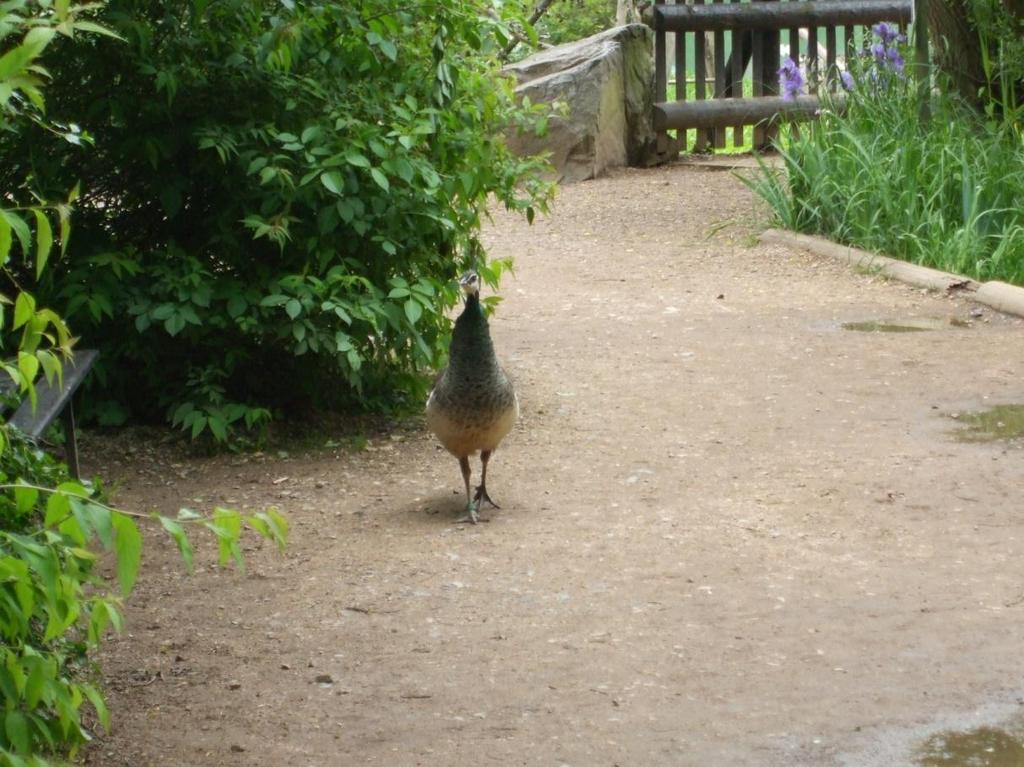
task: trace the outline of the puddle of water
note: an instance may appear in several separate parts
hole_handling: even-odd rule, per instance
[[[915,763],[923,767],[1024,767],[1024,743],[1019,736],[995,727],[984,726],[973,730],[958,732],[943,732],[932,736],[921,746]]]
[[[1015,404],[1011,405],[1000,405],[983,411],[961,414],[958,420],[964,425],[954,433],[954,437],[960,442],[989,442],[1024,438],[1024,405]],[[1023,760],[1020,767],[1024,767]]]

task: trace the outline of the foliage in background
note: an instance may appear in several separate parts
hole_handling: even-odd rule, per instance
[[[983,110],[991,117],[998,117],[1008,123],[1020,123],[1024,106],[1024,18],[1020,4],[1006,3],[1002,0],[972,0],[969,4],[971,21],[978,37],[983,84],[980,91],[980,98]]]
[[[68,472],[0,419],[0,749],[1,767],[46,766],[47,759],[72,757],[92,736],[82,714],[87,703],[99,725],[109,726],[109,717],[101,691],[93,683],[89,655],[110,628],[121,629],[121,600],[131,592],[139,567],[143,539],[133,514],[110,508],[97,500],[97,490],[70,479]],[[56,231],[62,253],[69,243],[72,195],[53,196],[67,201],[51,205],[39,193],[28,165],[22,177],[8,173],[0,190],[0,271],[5,283],[0,294],[0,341],[4,376],[15,384],[7,399],[36,399],[35,383],[41,372],[49,382],[59,378],[73,342],[60,315],[39,306],[30,288],[52,262]],[[0,131],[5,137],[18,134],[29,124],[63,142],[87,143],[87,136],[74,124],[57,122],[46,114],[43,94],[51,75],[40,64],[41,54],[61,36],[70,39],[81,34],[106,34],[85,15],[95,6],[73,5],[67,0],[40,2],[9,0],[0,6]],[[185,531],[187,525],[204,527],[218,539],[221,563],[242,562],[239,538],[245,526],[282,546],[288,531],[286,521],[274,509],[247,517],[218,507],[209,518],[184,509],[177,518],[155,517],[177,544],[187,567],[191,567],[192,547]],[[98,572],[96,547],[111,554],[116,573],[116,586]]]
[[[783,174],[766,169],[751,185],[771,205],[777,223],[792,230],[823,235],[844,243],[983,280],[997,279],[1024,284],[1024,150],[1019,128],[1013,121],[998,121],[978,113],[953,95],[936,95],[930,100],[931,119],[922,122],[918,86],[904,74],[901,60],[880,40],[850,65],[850,91],[846,93],[845,112],[824,103],[820,118],[783,137],[778,148],[784,162]]]
[[[90,400],[106,395],[98,414],[105,423],[168,419],[194,436],[207,432],[219,440],[262,427],[276,413],[355,406],[382,409],[422,401],[428,369],[441,365],[449,326],[444,313],[458,299],[451,280],[474,259],[493,280],[501,270],[484,266],[478,233],[488,196],[531,217],[547,203],[551,187],[539,177],[544,163],[512,157],[502,137],[510,125],[532,129],[533,115],[515,105],[509,84],[497,76],[498,53],[508,40],[504,26],[481,0],[433,0],[405,5],[382,0],[349,3],[279,0],[110,0],[96,19],[125,40],[63,39],[43,58],[53,77],[46,100],[52,120],[78,124],[94,145],[87,151],[34,124],[22,125],[2,140],[0,188],[30,177],[20,196],[54,197],[80,183],[73,249],[45,275],[40,292],[81,333],[83,343],[103,351]]]
[[[538,21],[537,30],[540,39],[552,45],[556,45],[584,38],[614,26],[616,9],[615,0],[557,0],[550,10]]]
[[[1020,0],[933,0],[925,4],[925,18],[930,34],[933,61],[939,73],[943,88],[980,111],[1000,110],[1003,105],[1020,104],[1024,89],[1024,2]]]
[[[554,46],[584,38],[610,28],[615,24],[616,0],[555,0],[529,31],[531,38],[516,47],[511,55],[512,59],[519,60],[536,52],[539,47]],[[529,17],[537,4],[532,0],[512,0],[507,5],[507,12],[521,22]]]

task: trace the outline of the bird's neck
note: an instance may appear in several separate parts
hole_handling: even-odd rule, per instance
[[[465,308],[455,322],[451,349],[452,353],[451,364],[457,367],[466,364],[477,367],[488,364],[496,364],[487,320],[477,295],[468,295],[466,301]]]

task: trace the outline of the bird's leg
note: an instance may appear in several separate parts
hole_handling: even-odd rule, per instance
[[[465,486],[467,501],[467,517],[459,520],[460,522],[465,521],[476,524],[478,520],[477,511],[479,505],[477,501],[471,497],[470,487],[471,469],[468,456],[459,457],[459,462]]]
[[[482,472],[480,485],[477,487],[474,499],[478,506],[483,501],[489,503],[493,508],[498,509],[500,508],[489,496],[486,489],[486,481],[487,465],[492,451],[481,451]]]

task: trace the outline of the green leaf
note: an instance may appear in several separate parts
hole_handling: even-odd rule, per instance
[[[11,211],[0,209],[0,216],[5,219],[18,239],[21,249],[24,254],[28,254],[30,250],[31,238],[30,230],[26,222],[18,214]]]
[[[423,309],[422,305],[413,298],[409,298],[404,304],[404,311],[411,325],[415,325],[422,315]]]
[[[98,24],[88,21],[82,21],[76,20],[74,24],[75,29],[79,31],[86,31],[124,41],[125,39],[113,31]]]
[[[114,546],[113,527],[113,515],[109,509],[96,503],[85,501],[78,504],[81,509],[81,514],[89,519],[89,523],[104,547],[109,550]],[[76,504],[72,503],[73,509]]]
[[[389,60],[394,61],[397,59],[397,47],[391,40],[381,40],[378,45],[380,49]]]
[[[35,488],[29,487],[14,487],[14,493],[17,512],[19,516],[23,516],[33,509],[38,499],[39,493]]]
[[[106,731],[110,732],[110,715],[104,700],[100,693],[93,685],[86,683],[80,683],[79,687],[93,706],[101,723]]]
[[[36,277],[38,280],[43,272],[51,250],[53,241],[53,235],[50,223],[44,212],[36,208],[34,211],[37,227]]]
[[[238,294],[234,294],[228,299],[227,308],[228,314],[232,319],[236,319],[243,314],[248,307],[248,302],[244,297]]]
[[[353,371],[358,371],[361,367],[362,360],[356,349],[350,349],[347,353],[347,360],[350,367]]]
[[[29,672],[25,687],[25,700],[26,706],[30,709],[34,709],[38,705],[42,698],[47,681],[46,664],[41,661],[35,662]]]
[[[38,360],[34,355],[23,352],[18,352],[18,368],[23,377],[23,388],[25,388],[34,381],[39,369],[40,364]]]
[[[341,173],[337,171],[328,171],[320,174],[320,180],[324,187],[333,193],[339,195],[344,194],[345,186],[345,180]]]
[[[175,305],[168,303],[160,305],[152,311],[152,317],[154,320],[161,321],[168,319],[175,313]]]
[[[362,168],[368,168],[372,165],[369,160],[359,152],[354,150],[350,150],[345,155],[345,160],[351,165]]]
[[[302,311],[302,304],[298,299],[292,298],[285,304],[285,311],[291,319],[295,319]]]
[[[227,424],[222,418],[216,417],[211,415],[208,419],[208,426],[215,439],[219,442],[225,442],[227,439]]]
[[[371,168],[370,172],[373,179],[385,192],[389,192],[390,186],[387,177],[377,168]]]
[[[23,291],[19,293],[15,302],[14,322],[12,329],[17,329],[29,321],[35,313],[35,300],[32,295]]]
[[[189,574],[193,572],[193,549],[182,526],[174,520],[163,516],[159,516],[160,523],[171,536],[178,548],[183,561]]]
[[[20,710],[15,709],[8,711],[5,720],[5,730],[8,740],[17,752],[25,754],[29,753],[30,747],[30,741],[27,721],[24,715]]]
[[[138,574],[142,547],[142,537],[135,522],[128,516],[122,513],[113,513],[112,518],[113,527],[116,534],[115,543],[115,551],[117,562],[117,573],[122,593],[126,597],[130,594]]]
[[[217,535],[219,548],[219,562],[221,566],[225,565],[233,558],[240,570],[244,570],[244,563],[238,543],[242,524],[241,515],[236,511],[217,506],[214,510],[213,520],[205,523],[205,526]]]
[[[45,527],[50,528],[55,526],[70,516],[71,512],[70,503],[68,497],[62,493],[57,492],[51,494],[47,500],[47,510],[44,522]]]
[[[186,322],[185,317],[180,313],[173,313],[164,323],[164,327],[170,336],[174,336],[184,329]]]
[[[0,216],[0,265],[5,264],[8,260],[12,242],[12,229],[5,216]]]
[[[42,53],[43,49],[51,42],[57,32],[54,28],[46,26],[38,26],[31,29],[25,36],[23,46],[29,49],[33,58]]]
[[[401,179],[407,183],[411,182],[414,176],[414,170],[412,165],[405,158],[399,158],[395,164],[397,174]]]

